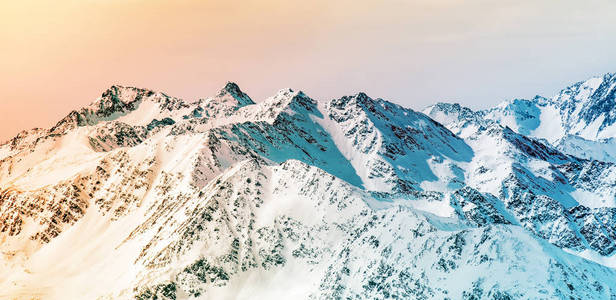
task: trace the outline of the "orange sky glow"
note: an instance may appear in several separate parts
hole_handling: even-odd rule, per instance
[[[417,109],[437,101],[458,101],[473,107],[485,107],[511,97],[531,97],[538,93],[552,93],[571,82],[607,72],[616,72],[616,60],[612,54],[616,45],[616,1],[455,1],[451,0],[313,1],[274,0],[258,1],[226,1],[94,0],[72,1],[25,0],[0,2],[0,141],[4,141],[24,129],[50,126],[74,109],[94,101],[107,87],[116,84],[149,88],[191,101],[212,95],[227,81],[236,81],[244,91],[259,101],[285,87],[300,89],[316,99],[327,99],[363,91]]]

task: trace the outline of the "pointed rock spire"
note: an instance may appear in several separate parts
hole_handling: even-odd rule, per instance
[[[247,105],[256,104],[248,95],[241,91],[241,90],[237,84],[229,81],[225,85],[219,92],[216,97],[224,97],[228,95],[235,99],[238,107],[242,107]]]

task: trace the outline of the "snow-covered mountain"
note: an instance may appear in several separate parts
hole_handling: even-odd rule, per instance
[[[51,128],[24,131],[0,147],[0,298],[85,299],[245,299],[249,298],[358,299],[404,298],[421,299],[616,298],[616,165],[612,162],[611,117],[603,101],[614,101],[613,77],[608,75],[600,82],[581,83],[552,99],[517,100],[479,113],[455,104],[438,103],[422,113],[361,93],[327,101],[316,101],[302,92],[287,89],[256,103],[234,83],[227,83],[216,96],[190,103],[150,90],[113,86],[92,104],[69,114]],[[551,112],[561,117],[559,127],[546,121]],[[587,117],[586,107],[604,107],[592,117]],[[602,146],[588,153],[589,142]]]
[[[480,118],[492,120],[509,127],[518,133],[546,140],[564,152],[581,158],[602,160],[603,161],[616,162],[616,151],[613,146],[616,135],[616,74],[607,74],[600,77],[596,77],[575,84],[562,90],[550,99],[538,96],[531,100],[517,99],[504,102],[493,108],[477,112]]]

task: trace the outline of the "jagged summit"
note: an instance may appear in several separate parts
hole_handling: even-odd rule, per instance
[[[523,114],[532,113],[537,121],[530,126],[522,124],[520,128],[527,130],[529,134],[539,136],[555,142],[567,134],[576,135],[586,139],[593,140],[612,137],[616,135],[615,125],[616,119],[616,76],[609,73],[603,76],[596,77],[576,83],[562,90],[558,94],[551,98],[536,97],[531,100],[526,100],[526,109],[518,107],[502,108],[500,114],[509,114],[518,118],[524,119]],[[537,123],[549,123],[555,123],[550,126],[541,126]],[[540,120],[542,116],[546,122]]]
[[[367,94],[363,92],[356,93],[358,94],[344,96],[337,99],[332,100],[332,104],[333,104],[337,106],[341,106],[350,104],[354,105],[363,106],[369,103],[373,103],[379,100],[370,98]]]
[[[230,96],[237,101],[238,108],[247,105],[255,104],[253,100],[246,94],[240,90],[239,86],[236,83],[228,81],[225,85],[218,93],[217,96],[219,98],[225,98],[226,94]]]
[[[614,152],[608,149],[596,151],[604,148],[601,141],[616,137],[616,76],[612,73],[578,82],[562,90],[551,98],[536,96],[532,100],[520,99],[505,101],[492,108],[475,112],[466,112],[464,118],[468,123],[472,118],[477,120],[470,123],[478,124],[487,122],[496,122],[508,127],[521,134],[543,139],[566,153],[588,159],[597,158],[614,162]],[[463,124],[436,115],[452,113],[453,108],[448,108],[442,105],[434,105],[423,111],[442,122],[460,125],[453,131],[461,135]]]
[[[616,121],[616,76],[613,74],[607,74],[602,77],[593,78],[583,82],[578,83],[565,89],[552,99],[552,102],[559,104],[564,123],[581,123],[587,126],[598,125],[598,129],[587,129],[585,133],[589,138],[594,133],[596,138],[609,137],[604,135],[600,137],[602,131],[609,131],[612,126]],[[571,130],[576,131],[579,130],[572,126]],[[609,135],[614,134],[610,131]]]
[[[224,84],[226,85],[220,90],[218,94],[220,95],[225,93],[226,92],[237,95],[239,95],[243,94],[239,87],[235,82],[228,81]]]
[[[114,84],[102,93],[101,97],[103,98],[110,97],[114,97],[119,100],[124,101],[129,100],[129,93],[140,93],[144,94],[146,93],[151,95],[156,92],[148,89],[122,85]]]
[[[451,103],[439,102],[435,104],[430,106],[429,106],[422,111],[422,112],[438,121],[444,125],[446,125],[452,122],[466,121],[470,122],[483,123],[481,116],[469,108],[462,105],[458,103]]]
[[[301,90],[295,91],[289,88],[279,90],[275,96],[265,101],[271,103],[277,106],[288,106],[292,109],[304,109],[311,112],[315,112],[317,105],[317,101],[313,99],[308,96]]]
[[[299,90],[284,89],[257,104],[230,81],[214,96],[191,104],[159,92],[114,85],[92,104],[74,112],[51,129],[24,131],[0,149],[0,298],[89,299],[225,299],[229,298],[362,299],[402,298],[413,299],[616,298],[616,163],[612,163],[614,139],[585,139],[575,134],[578,125],[551,128],[552,120],[563,120],[560,107],[543,98],[513,100],[489,110],[475,111],[458,104],[437,103],[421,113],[363,93],[318,102]],[[591,82],[569,94],[588,103],[610,102],[610,84]],[[567,132],[557,145],[540,137],[556,132]],[[581,151],[592,142],[594,151]]]
[[[114,85],[108,89],[94,102],[78,110],[73,111],[63,119],[58,122],[50,131],[54,134],[62,134],[71,128],[95,125],[101,122],[107,122],[117,120],[134,112],[140,110],[150,115],[154,114],[153,110],[157,110],[161,112],[180,110],[189,106],[189,105],[179,98],[170,97],[162,92],[155,92],[151,90]],[[138,121],[144,122],[143,119]]]

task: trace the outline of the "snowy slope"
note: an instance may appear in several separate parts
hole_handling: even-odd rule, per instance
[[[479,112],[484,117],[509,127],[518,133],[544,139],[566,153],[585,158],[614,162],[614,151],[611,146],[606,147],[606,140],[616,136],[616,74],[607,74],[603,76],[597,77],[576,83],[562,90],[556,95],[549,99],[538,96],[531,100],[518,99],[511,101],[506,101],[495,107]]]
[[[529,114],[524,120],[515,114],[500,119],[456,105],[436,104],[423,114],[361,93],[320,103],[300,91],[285,89],[257,104],[234,83],[227,83],[215,96],[190,103],[151,90],[114,86],[90,105],[69,115],[52,128],[24,131],[0,148],[0,298],[85,299],[189,299],[308,298],[312,299],[373,298],[461,299],[466,298],[616,298],[616,262],[612,257],[616,249],[615,166],[609,162],[591,161],[568,155],[543,140],[525,136],[519,131],[536,125],[537,114],[528,103],[513,102]]]
[[[482,112],[473,115],[469,109],[458,106],[439,104],[425,110],[438,121],[441,117],[444,123],[453,130],[473,128],[475,133],[467,132],[465,140],[472,148],[475,154],[471,162],[466,166],[461,166],[465,171],[465,184],[483,194],[471,197],[483,202],[491,199],[497,203],[494,207],[502,206],[501,216],[512,223],[521,225],[533,233],[558,246],[580,255],[586,251],[594,252],[601,256],[609,256],[616,251],[616,235],[614,231],[615,219],[611,216],[616,210],[616,190],[613,183],[616,179],[616,164],[597,161],[590,161],[564,154],[544,140],[540,140],[519,134],[495,121],[481,118]],[[493,215],[497,211],[489,207],[476,209],[483,214]],[[479,216],[480,223],[486,217]]]
[[[582,158],[592,160],[597,160],[607,162],[616,162],[616,137],[612,137],[604,139],[594,140],[588,140],[576,135],[572,135],[568,134],[557,141],[555,145],[557,148],[566,153]]]

